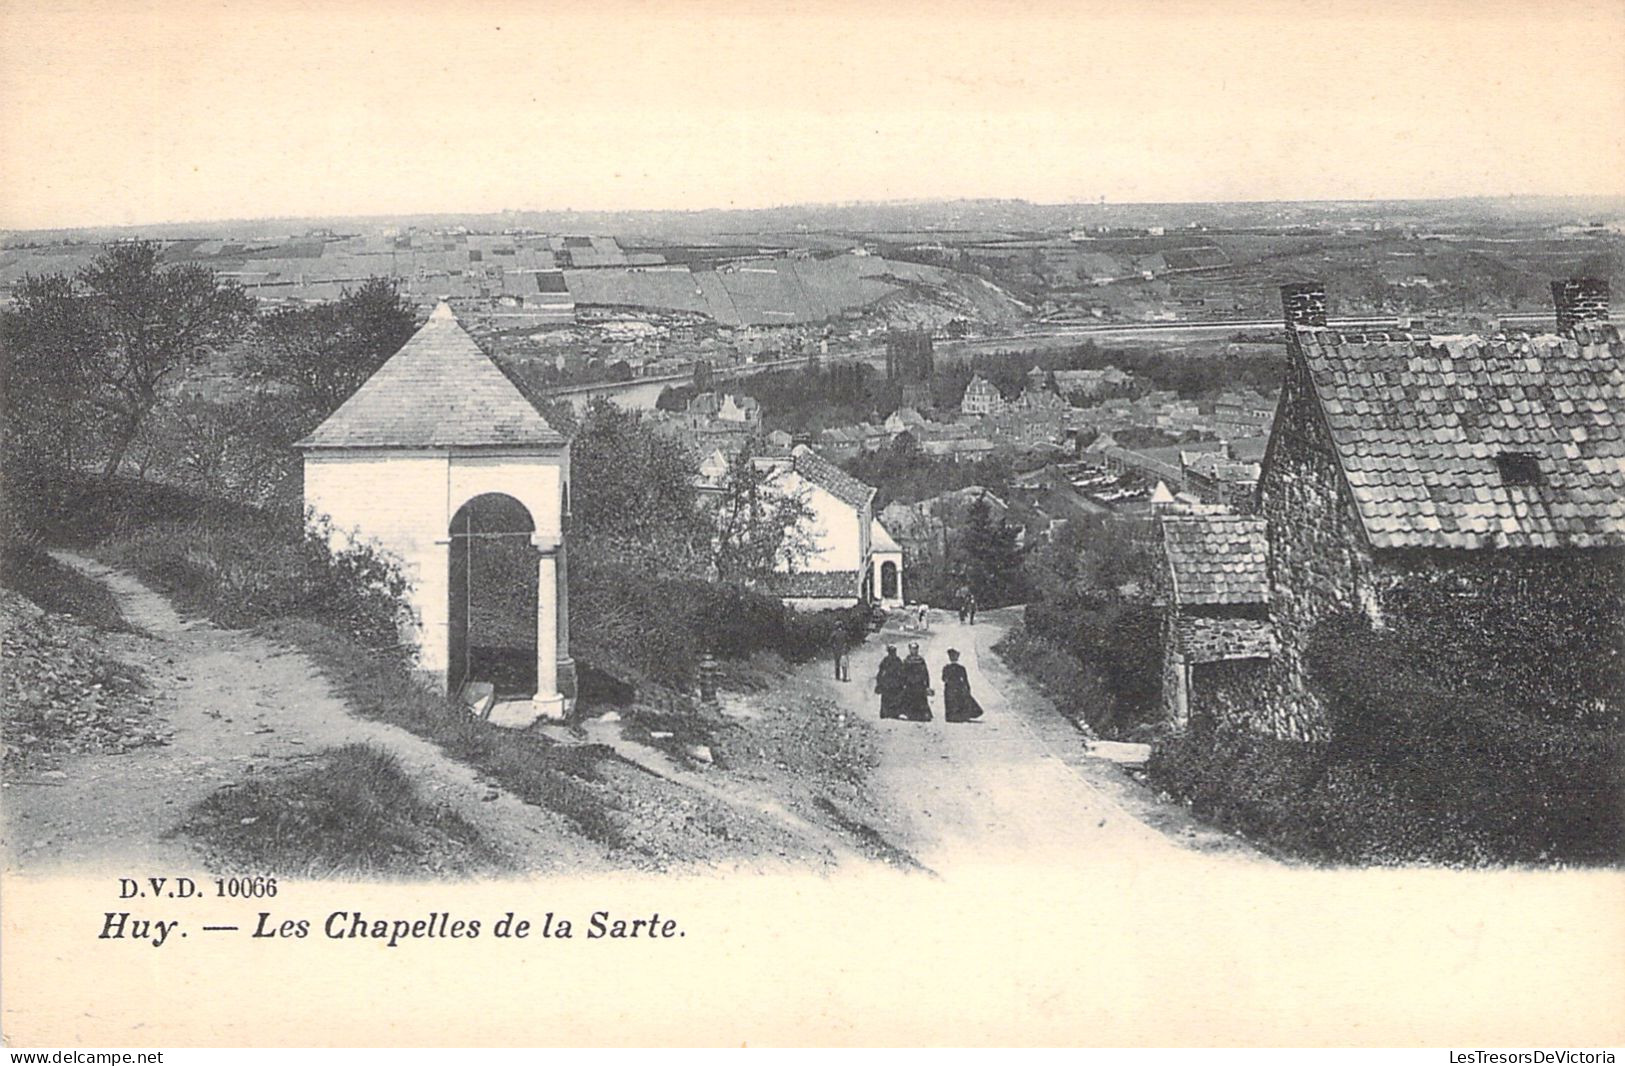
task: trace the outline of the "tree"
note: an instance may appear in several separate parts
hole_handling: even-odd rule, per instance
[[[968,524],[959,537],[959,557],[968,583],[980,604],[993,607],[1021,601],[1025,594],[1021,553],[1017,543],[1018,529],[1002,519],[995,522],[986,499],[979,499],[970,507]]]
[[[693,568],[700,527],[696,517],[695,463],[687,448],[659,434],[634,412],[627,412],[600,398],[591,403],[571,444],[572,491],[572,533],[585,548],[613,554],[630,563],[680,571]]]
[[[83,364],[62,354],[89,346],[89,322],[76,312],[70,278],[58,275],[25,279],[19,295],[19,309],[0,314],[0,424],[4,433],[4,454],[7,466],[36,465],[51,459],[73,468],[81,455],[87,427],[93,425],[96,413],[89,405]]]
[[[758,469],[746,449],[732,458],[714,509],[717,530],[711,560],[720,578],[760,578],[782,567],[792,572],[816,551],[814,515],[804,492],[790,491],[772,472]]]
[[[12,313],[20,323],[8,331],[8,341],[21,343],[15,359],[66,361],[57,378],[83,393],[84,402],[99,413],[110,437],[104,476],[111,479],[147,417],[161,401],[164,388],[179,370],[242,334],[254,316],[254,303],[238,286],[195,264],[162,265],[159,245],[149,242],[133,242],[115,245],[70,278],[28,277],[17,290]]]
[[[276,311],[263,321],[251,352],[251,366],[259,376],[291,386],[307,409],[320,418],[335,410],[415,333],[415,311],[391,279],[374,277],[353,290],[346,289],[337,301]]]

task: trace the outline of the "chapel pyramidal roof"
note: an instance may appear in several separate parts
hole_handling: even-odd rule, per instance
[[[446,303],[440,303],[419,330],[353,394],[297,446],[308,449],[389,448],[429,448],[560,445],[566,441],[475,342]]]

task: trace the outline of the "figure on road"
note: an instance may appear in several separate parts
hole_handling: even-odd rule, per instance
[[[964,602],[965,620],[971,624],[975,623],[977,607],[977,602],[974,592],[967,590],[966,597]]]
[[[880,718],[885,719],[901,718],[904,664],[897,654],[896,645],[888,645],[885,654],[880,663],[875,682],[875,690],[880,696]]]
[[[912,643],[909,647],[909,654],[902,664],[902,695],[901,718],[912,721],[929,721],[934,718],[930,705],[931,693],[929,669],[920,653],[918,643]]]
[[[945,719],[949,722],[970,722],[983,715],[983,709],[971,693],[966,669],[959,661],[959,651],[950,648],[947,652],[950,662],[942,668],[942,680],[944,688]]]
[[[837,630],[832,639],[831,648],[835,679],[842,682],[849,681],[849,651],[845,634]]]
[[[916,615],[917,631],[926,632],[929,628],[929,608],[924,602],[917,606]]]
[[[962,584],[956,591],[955,598],[957,609],[958,619],[961,624],[966,623],[971,593],[969,587]]]

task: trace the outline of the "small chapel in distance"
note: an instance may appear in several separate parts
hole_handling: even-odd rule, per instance
[[[423,326],[323,423],[302,441],[305,506],[315,520],[329,520],[337,544],[367,542],[400,561],[410,583],[409,602],[418,669],[438,688],[454,696],[482,683],[497,701],[530,700],[534,716],[563,717],[574,703],[575,677],[569,652],[565,531],[568,527],[570,479],[568,442],[534,407],[461,326],[447,303],[441,302]]]

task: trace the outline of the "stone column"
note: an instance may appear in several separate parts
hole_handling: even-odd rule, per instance
[[[569,633],[567,539],[561,539],[556,558],[556,682],[557,690],[563,699],[566,712],[573,710],[577,695],[577,682],[575,665],[569,649]]]
[[[560,542],[556,536],[532,534],[531,542],[538,550],[537,653],[537,690],[533,701],[536,711],[543,717],[561,719],[565,716],[565,701],[558,689],[558,587],[557,558]]]

